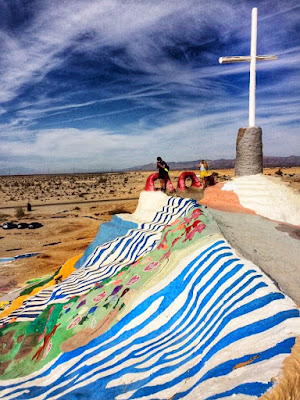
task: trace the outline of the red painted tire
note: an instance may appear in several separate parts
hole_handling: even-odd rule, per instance
[[[147,191],[155,191],[156,189],[154,183],[155,181],[159,179],[159,174],[158,172],[150,175],[149,176],[147,179],[144,190]],[[175,190],[169,177],[169,175],[166,181],[166,186],[170,192],[174,192],[174,190]]]
[[[144,190],[147,191],[153,191],[157,190],[155,188],[154,182],[158,179],[159,179],[159,175],[158,173],[154,173],[150,175],[149,176],[147,179]]]
[[[177,186],[179,190],[186,190],[187,188],[185,181],[188,177],[192,179],[192,183],[191,186],[194,187],[199,188],[202,186],[201,183],[195,174],[196,173],[186,171],[181,174],[178,180],[178,186]]]

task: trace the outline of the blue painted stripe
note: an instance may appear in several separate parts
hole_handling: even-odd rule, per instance
[[[222,393],[219,393],[216,395],[205,398],[205,400],[217,400],[226,397],[240,394],[251,395],[255,396],[255,397],[263,395],[273,384],[272,382],[265,383],[255,382],[253,383],[248,383],[241,385],[240,385],[233,389]]]
[[[147,396],[153,400],[161,397],[160,392],[172,388],[192,377],[197,381],[181,393],[177,393],[173,398],[178,399],[185,397],[193,398],[193,392],[199,384],[210,385],[210,379],[226,377],[236,365],[250,360],[259,370],[261,362],[269,360],[281,354],[289,354],[296,338],[283,337],[279,343],[269,346],[267,341],[259,352],[254,349],[248,353],[246,344],[250,337],[256,335],[267,338],[271,329],[281,325],[293,327],[295,319],[299,317],[299,311],[286,301],[283,294],[268,286],[263,276],[257,269],[246,266],[240,259],[236,257],[224,240],[218,240],[204,250],[199,250],[198,254],[182,268],[179,274],[164,287],[146,298],[106,332],[81,348],[60,355],[53,364],[35,377],[21,378],[27,382],[26,394],[20,394],[22,389],[16,384],[7,385],[10,395],[16,399],[29,398],[42,395],[48,390],[55,390],[47,398],[75,400],[82,397],[87,398],[111,400],[121,396],[125,391],[135,391],[130,398],[135,399]],[[237,383],[234,388],[225,388],[210,399],[227,397],[234,394],[243,394],[255,397],[260,396],[272,383],[261,382],[258,375],[257,382],[248,382],[246,368],[244,383]],[[129,258],[136,254],[141,254],[149,239],[145,232],[145,236],[137,234],[125,247]],[[87,272],[89,282],[103,274],[114,273],[118,268],[118,263],[114,262]],[[233,353],[224,359],[225,349],[232,344],[239,346],[242,342],[242,351],[237,359]],[[82,388],[75,388],[75,384],[92,376],[97,381],[90,383],[83,383]],[[165,376],[164,384],[153,386],[153,379]],[[60,377],[52,384],[51,378],[58,367]],[[144,313],[145,318],[131,326],[132,320]],[[44,387],[36,385],[36,379],[46,378]],[[220,352],[223,362],[216,366],[214,361]],[[159,301],[159,307],[150,315],[149,310]],[[170,313],[170,317],[158,320],[163,312]],[[63,285],[56,293],[57,297],[64,294]],[[132,378],[123,384],[125,374],[130,374]],[[178,307],[178,297],[183,294],[182,305]],[[108,385],[115,379],[115,387]],[[172,199],[169,204],[179,204]],[[66,390],[70,390],[69,394],[62,394]],[[207,370],[201,374],[204,365]],[[289,328],[283,331],[290,332]]]

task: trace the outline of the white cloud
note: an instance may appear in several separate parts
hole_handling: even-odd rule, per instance
[[[108,46],[124,48],[124,57],[120,55],[111,56],[111,60],[130,69],[139,70],[168,80],[176,82],[180,79],[189,81],[189,73],[178,64],[172,61],[166,54],[166,47],[174,44],[175,37],[184,36],[191,41],[195,32],[210,30],[213,25],[221,32],[229,28],[231,19],[240,13],[235,8],[217,0],[212,6],[206,1],[198,2],[191,0],[184,2],[176,0],[171,2],[155,1],[150,3],[145,1],[139,2],[135,1],[105,0],[100,1],[90,0],[72,2],[54,1],[35,4],[35,15],[25,29],[13,33],[1,32],[2,51],[0,60],[1,68],[0,84],[2,89],[0,95],[0,101],[7,101],[13,99],[24,85],[41,82],[49,72],[62,65],[67,60],[69,51],[85,51],[101,53],[107,51]],[[226,19],[219,19],[218,24],[214,24],[216,15],[221,13],[226,14]],[[235,18],[237,26],[239,18]]]
[[[249,64],[218,65],[219,56],[248,54],[250,39],[250,5],[242,2],[237,8],[235,2],[216,0],[158,1],[85,0],[80,1],[54,0],[48,2],[37,2],[32,17],[22,26],[11,31],[4,27],[0,32],[0,88],[0,114],[3,118],[0,127],[1,155],[12,157],[16,163],[21,158],[41,163],[43,157],[48,160],[55,159],[59,165],[69,165],[77,158],[93,166],[114,165],[116,159],[120,168],[151,161],[159,153],[172,160],[203,158],[234,157],[236,131],[248,121],[248,88],[243,84],[248,78]],[[295,27],[294,11],[297,6],[295,0],[290,0],[284,7],[273,1],[267,1],[260,5],[259,18],[259,49],[267,50],[267,54],[275,49],[279,57],[278,61],[258,63],[258,73],[269,73],[273,78],[266,86],[262,83],[257,85],[257,121],[266,127],[267,149],[268,154],[284,151],[288,155],[297,146],[295,129],[290,127],[298,118],[296,89],[300,81],[293,81],[299,66],[299,47],[295,40],[289,44],[285,25],[274,27],[274,21],[291,15],[289,30]],[[69,57],[77,53],[85,53],[107,60],[128,71],[126,89],[118,82],[112,82],[100,93],[90,88],[87,98],[75,86],[72,93],[64,93],[62,88],[52,98],[43,89],[35,99],[29,100],[23,92],[27,86],[42,84],[52,86],[48,74],[67,65]],[[133,112],[139,109],[149,109],[148,113],[131,123],[125,123],[117,131],[110,127],[106,129],[40,129],[38,124],[42,119],[61,115],[53,122],[45,122],[45,126],[76,126],[75,121],[88,121],[97,116],[101,127],[101,117]],[[198,62],[190,62],[191,53],[176,43],[185,41],[192,46],[204,47]],[[217,39],[230,54],[216,54],[207,47]],[[282,134],[286,139],[283,146],[269,137],[271,128],[277,140]],[[177,46],[180,61],[167,52]],[[11,109],[4,103],[14,99],[16,103]],[[121,101],[129,106],[119,107]],[[4,118],[11,111],[12,117]]]

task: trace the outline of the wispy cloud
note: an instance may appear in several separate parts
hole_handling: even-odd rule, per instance
[[[73,157],[83,157],[87,161],[96,155],[94,146],[83,141],[90,141],[100,148],[107,146],[111,154],[117,154],[116,146],[125,149],[123,167],[142,161],[143,148],[152,148],[151,157],[165,145],[169,159],[182,158],[182,140],[199,141],[201,146],[189,150],[189,157],[195,157],[198,151],[206,151],[210,157],[234,155],[236,130],[247,123],[249,64],[218,65],[219,56],[249,54],[251,5],[245,0],[238,3],[234,0],[217,0],[212,3],[207,0],[165,1],[78,0],[71,3],[65,0],[46,2],[33,1],[29,11],[27,2],[21,0],[17,18],[8,4],[0,4],[0,10],[3,20],[0,32],[0,133],[2,156],[9,154],[13,157],[48,158],[53,156],[60,165]],[[260,54],[278,54],[279,60],[270,62],[262,62],[257,65],[257,121],[288,136],[290,145],[295,145],[294,126],[299,114],[296,109],[300,47],[296,32],[298,3],[294,0],[287,0],[284,5],[273,0],[258,3],[259,13],[258,50]],[[269,149],[274,153],[277,147],[269,142]],[[114,163],[113,159],[113,155],[106,162]],[[130,150],[135,158],[128,157]]]

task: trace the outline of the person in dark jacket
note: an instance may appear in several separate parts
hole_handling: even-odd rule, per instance
[[[161,191],[166,192],[166,184],[169,179],[169,168],[166,162],[162,160],[162,158],[161,157],[157,157],[157,167],[159,175],[160,183],[161,187]]]

